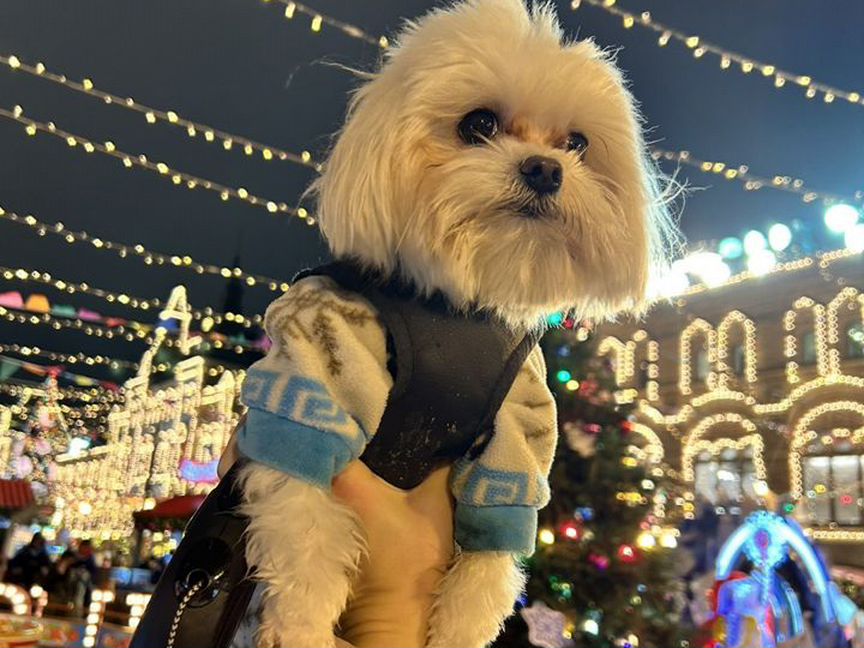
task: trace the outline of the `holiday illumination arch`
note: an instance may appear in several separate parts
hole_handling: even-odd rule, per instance
[[[691,431],[684,440],[682,452],[682,470],[684,479],[689,482],[693,482],[695,478],[694,462],[696,457],[703,452],[707,452],[712,455],[716,455],[727,449],[742,450],[752,447],[752,457],[755,478],[759,480],[765,480],[767,476],[764,458],[764,441],[755,424],[749,419],[735,412],[726,412],[707,416],[700,421]],[[703,438],[712,428],[729,423],[735,424],[743,430],[744,435],[734,439],[727,437],[710,440]]]
[[[790,445],[789,464],[791,496],[797,500],[804,496],[804,459],[807,455],[806,447],[820,436],[820,433],[813,429],[814,424],[822,417],[845,413],[848,418],[859,422],[859,426],[855,428],[834,426],[829,432],[822,434],[833,443],[835,439],[846,439],[855,447],[861,447],[861,454],[864,454],[864,397],[861,401],[843,400],[821,404],[804,413],[793,426]],[[814,538],[850,541],[864,541],[864,529],[815,529],[810,532]]]

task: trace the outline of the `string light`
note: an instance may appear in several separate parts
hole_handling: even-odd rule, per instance
[[[851,287],[846,287],[840,291],[836,297],[829,304],[827,310],[828,365],[828,373],[834,375],[841,374],[841,354],[838,347],[840,340],[839,313],[840,307],[847,303],[851,310],[857,306],[860,314],[860,320],[864,323],[864,295],[859,294],[858,289]]]
[[[58,128],[53,122],[40,122],[24,117],[20,105],[11,111],[0,107],[0,116],[25,125],[25,132],[32,136],[39,132],[45,133],[64,140],[70,148],[80,148],[87,153],[99,153],[120,160],[126,168],[137,167],[151,172],[170,180],[173,185],[190,190],[201,188],[218,194],[223,201],[238,200],[275,214],[286,214],[299,217],[310,226],[315,225],[316,221],[304,208],[292,208],[283,202],[279,202],[255,195],[243,187],[233,188],[213,181],[176,170],[164,162],[152,162],[144,155],[133,155],[119,150],[113,142],[107,141],[103,143],[97,142]]]
[[[843,442],[864,446],[864,424],[856,429],[838,427],[828,434],[810,429],[819,417],[847,412],[864,421],[864,403],[859,397],[864,391],[864,377],[843,374],[842,330],[849,319],[842,314],[846,308],[853,313],[853,324],[864,320],[864,296],[857,288],[845,286],[825,306],[806,296],[798,297],[783,317],[784,336],[781,342],[787,365],[800,359],[800,314],[811,312],[816,351],[817,377],[799,386],[798,364],[785,367],[790,392],[779,400],[759,403],[753,395],[729,388],[728,373],[733,328],[743,330],[744,375],[749,385],[758,381],[756,324],[740,311],[734,310],[722,317],[716,331],[709,322],[697,318],[680,331],[679,390],[682,398],[677,412],[665,415],[646,399],[639,400],[636,411],[638,417],[633,429],[648,439],[653,434],[659,442],[660,437],[655,430],[665,428],[672,438],[681,438],[681,479],[692,483],[695,479],[695,460],[703,451],[714,455],[729,450],[751,450],[755,479],[766,480],[765,447],[769,437],[753,423],[756,416],[775,418],[788,411],[790,417],[789,453],[787,457],[793,497],[803,496],[803,458],[810,444],[817,441],[825,445]],[[705,340],[710,369],[719,379],[707,386],[707,392],[689,398],[693,341],[697,336]],[[627,345],[617,337],[607,336],[598,348],[598,355],[613,355],[623,371],[628,372]],[[808,534],[826,541],[852,541],[860,530],[830,528],[812,528]],[[729,439],[712,431],[719,425],[739,426],[744,434]],[[844,255],[828,253],[809,266],[823,269]],[[837,492],[829,492],[824,485],[813,489],[830,497],[839,496]],[[640,451],[639,457],[646,461],[649,453]],[[686,435],[680,436],[679,428],[690,429]]]
[[[123,259],[138,258],[151,267],[167,266],[187,270],[200,275],[207,274],[229,279],[234,278],[242,280],[247,286],[263,286],[273,292],[285,292],[290,288],[289,283],[270,277],[250,273],[240,268],[200,263],[188,255],[160,253],[150,250],[139,244],[128,244],[115,242],[91,235],[84,231],[73,231],[66,228],[62,222],[50,223],[44,222],[31,215],[22,216],[14,212],[7,211],[0,205],[0,220],[25,226],[33,230],[40,236],[53,235],[61,238],[69,245],[86,244],[98,250],[111,252]]]
[[[182,117],[175,110],[154,108],[136,101],[130,97],[121,97],[96,88],[89,76],[80,82],[68,78],[66,74],[60,74],[49,71],[42,62],[34,66],[24,62],[16,55],[5,56],[0,53],[0,64],[6,64],[10,69],[52,82],[66,88],[98,99],[108,105],[117,106],[144,115],[147,124],[163,123],[181,129],[191,138],[203,137],[208,142],[218,141],[222,144],[221,148],[226,151],[237,149],[241,150],[247,155],[259,154],[265,161],[280,160],[310,167],[320,172],[322,165],[312,161],[311,154],[307,151],[298,154],[260,143],[248,138],[217,129],[211,126]]]
[[[755,425],[752,421],[734,412],[728,412],[706,416],[697,424],[684,440],[682,452],[682,469],[685,481],[691,482],[695,480],[694,458],[702,452],[708,452],[715,455],[726,449],[742,450],[747,447],[753,447],[753,456],[754,474],[757,479],[765,480],[767,476],[765,463],[763,458],[764,442]],[[710,429],[721,424],[733,424],[743,428],[747,435],[736,440],[723,438],[712,441],[700,438]]]
[[[320,32],[323,25],[335,28],[345,35],[377,46],[382,49],[386,49],[389,45],[388,39],[384,36],[374,36],[357,26],[329,16],[302,3],[291,0],[262,0],[266,4],[274,3],[284,5],[284,17],[290,20],[294,19],[298,13],[303,14],[310,18],[310,30],[314,32]]]
[[[864,105],[861,92],[843,90],[818,81],[813,80],[810,76],[797,74],[777,67],[776,65],[756,60],[714,44],[706,42],[701,36],[685,33],[654,20],[648,12],[643,12],[641,21],[634,20],[634,15],[615,6],[605,0],[584,0],[587,4],[601,9],[622,19],[622,23],[626,27],[636,24],[660,34],[658,45],[665,48],[671,38],[680,42],[693,51],[694,57],[703,58],[705,54],[711,54],[719,59],[721,69],[726,70],[732,68],[734,62],[743,74],[748,74],[757,69],[765,79],[773,79],[773,86],[779,88],[785,86],[787,81],[804,88],[806,98],[811,99],[821,96],[825,104],[833,103],[837,97],[857,105]]]
[[[766,189],[790,193],[800,196],[803,202],[810,203],[817,201],[827,204],[838,202],[861,202],[864,197],[864,191],[856,191],[853,197],[821,191],[810,190],[803,179],[777,174],[769,177],[752,174],[747,165],[742,164],[734,165],[723,162],[700,159],[687,150],[670,150],[652,146],[651,153],[653,160],[664,160],[676,162],[729,181],[741,183],[746,191],[755,191]]]
[[[703,293],[710,290],[735,286],[756,279],[775,274],[800,271],[816,266],[822,269],[826,269],[836,262],[859,256],[861,252],[844,248],[831,251],[810,257],[806,257],[792,261],[777,264],[768,273],[756,274],[748,270],[732,276],[723,283],[713,286],[708,286],[704,284],[697,284],[687,289],[678,301],[682,306],[685,302],[683,298]]]
[[[71,294],[80,293],[94,296],[112,304],[117,303],[127,307],[144,311],[150,311],[163,307],[164,303],[159,298],[144,298],[124,293],[118,293],[91,286],[84,282],[75,282],[56,278],[47,272],[24,268],[12,268],[0,266],[0,277],[7,281],[32,282],[50,286],[58,290]],[[226,321],[241,325],[246,329],[259,325],[263,322],[263,315],[257,314],[250,318],[230,312],[224,313],[216,312],[210,307],[203,309],[192,309],[192,315],[195,320],[211,319],[213,324],[219,324]]]
[[[121,393],[101,388],[84,388],[58,387],[57,391],[60,399],[72,401],[79,401],[87,403],[105,403],[109,404],[122,401],[124,397]],[[26,393],[39,388],[33,384],[8,379],[0,384],[0,390],[14,397],[21,398],[25,397]]]
[[[787,333],[784,339],[784,354],[787,359],[786,368],[787,383],[794,384],[800,381],[798,370],[799,362],[795,359],[798,353],[795,329],[798,312],[804,310],[810,310],[813,323],[812,331],[814,336],[814,340],[818,373],[822,376],[827,375],[828,369],[827,325],[824,305],[817,303],[809,297],[803,296],[795,301],[791,310],[787,311],[784,317],[784,329]]]
[[[626,344],[614,336],[609,336],[603,339],[598,346],[597,351],[598,357],[603,357],[611,354],[614,358],[613,362],[617,386],[622,388],[632,383],[636,373],[636,361],[637,351],[640,346],[645,349],[645,368],[647,380],[644,386],[648,400],[656,400],[659,394],[657,362],[659,358],[659,345],[656,341],[648,339],[648,333],[641,329],[633,333],[631,339]],[[620,402],[630,402],[623,398]]]
[[[12,309],[0,306],[0,318],[11,323],[39,326],[47,326],[56,331],[63,330],[72,330],[80,332],[87,336],[111,340],[116,339],[128,342],[140,341],[152,345],[160,334],[166,333],[164,328],[156,327],[154,335],[148,332],[153,326],[133,320],[114,327],[82,320],[55,316],[48,313],[34,313]],[[213,348],[229,350],[238,355],[259,351],[251,345],[225,341],[209,333],[208,339]],[[179,345],[177,340],[167,339],[164,344],[170,347]],[[159,371],[168,370],[168,365],[160,362]]]
[[[813,422],[820,417],[826,414],[840,412],[849,412],[864,420],[864,403],[853,401],[841,400],[821,404],[814,407],[801,417],[793,428],[790,446],[789,465],[791,488],[791,496],[795,499],[800,499],[803,494],[803,463],[802,454],[804,446],[815,438],[815,432],[808,432]]]
[[[139,365],[135,362],[113,358],[101,355],[90,355],[79,352],[75,354],[68,354],[60,352],[48,351],[36,346],[27,346],[14,344],[0,344],[0,353],[13,353],[27,358],[36,357],[51,361],[71,365],[83,364],[89,366],[106,366],[112,369],[128,369],[137,370]]]
[[[692,339],[699,334],[703,335],[705,339],[705,349],[709,366],[713,367],[716,360],[717,343],[715,330],[708,322],[700,318],[690,323],[681,334],[679,349],[681,363],[679,373],[679,390],[682,394],[689,395],[692,391],[692,359],[691,355]],[[705,378],[706,387],[712,391],[716,385],[716,374],[712,369]]]

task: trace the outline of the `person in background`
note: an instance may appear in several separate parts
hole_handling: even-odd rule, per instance
[[[53,566],[46,550],[46,543],[42,534],[37,532],[32,537],[29,543],[20,549],[9,562],[6,572],[5,580],[20,585],[29,591],[34,584],[44,585]]]

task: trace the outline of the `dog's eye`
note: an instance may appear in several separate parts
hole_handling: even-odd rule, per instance
[[[477,109],[465,115],[458,125],[458,132],[460,137],[465,143],[473,145],[481,144],[491,139],[497,134],[499,125],[497,115],[489,109]]]
[[[566,143],[566,149],[569,151],[576,151],[581,157],[589,147],[589,142],[586,136],[579,132],[573,132],[569,134]]]

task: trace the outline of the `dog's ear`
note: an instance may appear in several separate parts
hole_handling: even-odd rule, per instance
[[[321,228],[335,257],[352,256],[372,266],[390,271],[395,267],[396,248],[406,218],[405,207],[399,204],[399,196],[405,193],[397,189],[405,174],[402,166],[407,160],[400,153],[407,127],[397,111],[403,100],[396,96],[385,75],[372,77],[352,96],[345,125],[337,137],[322,174],[312,185],[310,192],[318,196],[317,213]]]

